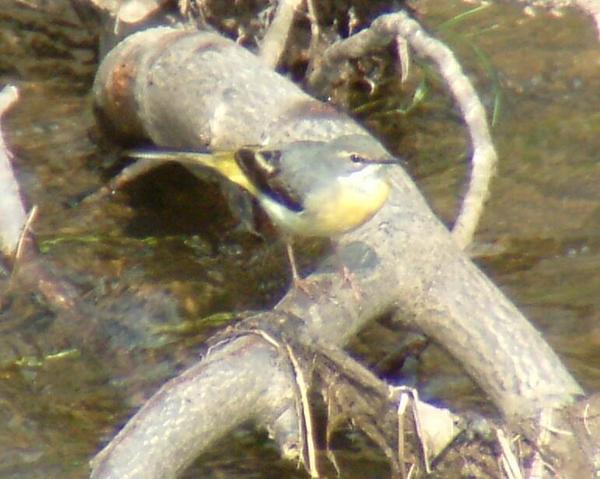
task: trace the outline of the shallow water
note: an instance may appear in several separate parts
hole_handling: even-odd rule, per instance
[[[228,319],[211,315],[208,321],[197,320],[215,313],[269,307],[285,289],[289,276],[281,245],[271,244],[238,229],[216,185],[199,182],[177,167],[164,167],[98,204],[81,204],[80,198],[104,183],[109,160],[97,147],[89,90],[94,69],[93,36],[80,35],[77,45],[66,46],[56,27],[43,28],[26,16],[15,35],[13,23],[0,16],[9,47],[4,46],[0,82],[17,82],[24,98],[9,117],[5,130],[15,153],[17,172],[29,203],[41,207],[35,227],[49,269],[73,282],[90,308],[80,323],[62,321],[36,294],[15,291],[0,311],[0,476],[4,478],[86,477],[87,462],[94,452],[157,386],[196,358],[203,339]],[[451,45],[476,84],[488,108],[500,103],[493,134],[501,157],[498,172],[476,241],[477,261],[540,329],[586,389],[600,390],[600,218],[599,115],[600,95],[596,37],[590,19],[569,11],[560,19],[541,12],[537,17],[525,17],[520,6],[492,5],[451,25],[443,23],[473,6],[425,0],[417,6],[428,27]],[[438,214],[451,225],[465,180],[465,132],[440,83],[430,73],[427,99],[408,115],[387,112],[383,117],[369,117],[369,124],[380,127],[387,145],[407,157],[408,167]],[[262,474],[265,462],[272,468],[277,456],[263,436],[240,431],[189,473],[210,477],[306,477],[288,464]],[[450,365],[439,350],[429,347],[412,373],[426,396],[460,403],[485,401],[455,366]],[[383,477],[385,460],[363,452],[360,458],[345,457],[351,464],[344,477]],[[423,66],[417,62],[410,85],[416,86]],[[63,15],[68,29],[77,27],[77,18]],[[355,348],[362,351],[370,333],[366,332]],[[305,257],[320,247],[308,244]],[[401,89],[393,81],[389,91]]]
[[[493,5],[453,28],[450,42],[464,42],[459,57],[468,70],[481,72],[486,69],[468,42],[476,42],[476,48],[485,52],[499,82],[502,99],[493,133],[500,157],[498,172],[491,189],[491,196],[476,238],[481,256],[477,261],[540,329],[567,363],[584,387],[596,391],[600,386],[600,306],[599,285],[600,192],[599,131],[600,83],[596,33],[588,17],[566,10],[560,19],[541,13],[536,17],[523,16],[520,7]],[[461,182],[459,152],[446,172],[421,178],[420,184],[432,200],[435,209],[446,218],[452,218],[452,199],[447,188],[449,183]],[[488,73],[478,80],[479,90],[490,105],[493,101],[494,89]]]

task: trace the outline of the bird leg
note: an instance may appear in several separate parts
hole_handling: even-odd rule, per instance
[[[292,239],[288,239],[286,242],[287,253],[291,269],[293,282],[293,286],[299,289],[311,297],[314,292],[314,283],[307,279],[304,279],[299,275],[293,249]],[[354,275],[344,263],[337,249],[337,243],[334,242],[335,257],[339,263],[342,281],[351,288],[354,297],[358,302],[362,296],[362,291]]]
[[[291,269],[293,282],[293,286],[299,289],[309,296],[311,295],[310,281],[301,278],[298,272],[297,266],[293,249],[292,240],[287,240],[286,245],[287,253]]]

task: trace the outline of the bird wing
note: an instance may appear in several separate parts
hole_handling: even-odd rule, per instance
[[[291,211],[299,212],[303,211],[304,207],[302,196],[296,191],[292,187],[288,182],[284,181],[286,176],[281,174],[281,159],[282,151],[277,149],[270,150],[246,148],[242,148],[236,151],[235,156],[236,161],[239,167],[245,174],[250,182],[254,184],[258,192],[281,204]]]
[[[258,196],[258,190],[238,164],[235,158],[235,153],[231,151],[205,152],[194,151],[168,150],[152,149],[154,150],[127,150],[124,155],[138,160],[149,161],[160,163],[167,162],[176,162],[188,167],[204,167],[215,171],[230,181],[240,186],[255,196]]]

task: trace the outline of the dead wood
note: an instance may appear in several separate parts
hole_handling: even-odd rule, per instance
[[[312,298],[299,291],[290,291],[275,309],[268,323],[249,317],[235,329],[224,333],[200,362],[164,386],[95,459],[93,477],[175,477],[193,458],[230,429],[249,419],[268,429],[286,456],[301,456],[312,475],[318,468],[310,457],[302,395],[298,388],[298,373],[335,386],[321,389],[331,405],[332,419],[352,417],[387,454],[396,472],[403,470],[403,460],[391,452],[395,441],[391,420],[398,396],[383,397],[388,388],[337,350],[377,315],[392,314],[416,325],[450,351],[484,389],[512,427],[525,433],[534,442],[547,427],[523,427],[542,424],[540,418],[558,413],[580,395],[582,391],[540,335],[502,293],[469,260],[430,210],[407,174],[399,168],[389,172],[395,187],[391,200],[372,221],[342,239],[339,253],[362,287],[359,298],[326,262],[311,277],[319,292]],[[246,144],[305,138],[330,138],[350,132],[368,134],[348,116],[314,100],[258,63],[252,55],[215,34],[198,33],[175,29],[154,29],[127,40],[120,48],[125,55],[103,65],[96,84],[98,102],[105,120],[124,136],[150,139],[160,145],[174,147],[234,147]],[[207,95],[225,81],[233,89],[256,85],[267,87],[252,91],[252,98],[208,108]],[[209,66],[200,67],[198,49],[217,53]],[[375,418],[386,418],[383,428],[374,427]],[[358,406],[347,398],[365,399]],[[248,81],[256,74],[260,81]],[[157,52],[168,52],[162,59]],[[241,82],[240,71],[247,75]]]
[[[286,317],[301,318],[294,330],[301,337],[313,338],[314,357],[327,357],[319,346],[341,347],[365,324],[381,314],[396,314],[413,323],[451,352],[492,399],[511,425],[518,428],[526,421],[537,421],[540,415],[564,407],[582,392],[540,335],[500,291],[462,253],[451,236],[430,211],[414,184],[399,167],[389,172],[395,188],[387,205],[367,224],[341,239],[340,254],[361,286],[362,297],[356,298],[351,289],[324,265],[310,277],[319,292],[314,298],[292,289],[274,310]],[[248,144],[330,138],[349,133],[368,134],[350,118],[313,99],[257,61],[251,54],[216,34],[162,28],[145,31],[127,39],[104,61],[94,86],[103,120],[125,137],[149,138],[161,146],[233,148]],[[215,364],[214,352],[179,378],[168,383],[96,459],[93,477],[137,477],[132,471],[160,470],[158,477],[172,477],[216,436],[249,417],[271,430],[283,451],[304,451],[304,463],[313,476],[316,470],[298,424],[307,424],[301,394],[289,395],[295,388],[293,367],[287,364],[287,374],[272,366],[275,357],[282,361],[281,342],[239,336],[237,332],[219,348],[217,376],[233,368],[242,368],[241,378],[254,373],[257,385],[242,383],[234,392],[225,379],[213,380],[213,374],[203,373]],[[391,452],[390,424],[380,430],[364,421],[366,433],[384,449],[397,473],[404,468]],[[274,397],[290,399],[283,415],[287,429],[281,427],[280,417],[265,419],[266,411],[278,410]],[[348,412],[329,390],[330,404],[338,417],[361,417],[360,408]],[[269,378],[289,392],[272,394]],[[252,413],[244,407],[246,396],[257,402]],[[169,448],[164,448],[158,430],[171,441]],[[194,423],[194,430],[181,434],[181,426]],[[302,370],[313,371],[305,354]],[[262,356],[259,366],[245,354]],[[197,397],[209,409],[199,411]],[[242,330],[265,331],[245,324]],[[188,388],[199,388],[193,397],[188,395]],[[243,349],[244,361],[239,361],[239,348]],[[206,418],[218,418],[217,424]]]

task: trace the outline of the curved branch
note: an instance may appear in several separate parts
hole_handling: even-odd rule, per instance
[[[579,392],[579,388],[541,337],[514,306],[456,247],[456,242],[431,211],[409,176],[399,166],[388,170],[394,185],[390,200],[371,221],[340,239],[339,253],[344,263],[359,279],[364,295],[357,299],[345,283],[323,269],[313,278],[328,293],[316,298],[309,298],[295,290],[290,291],[276,308],[309,321],[309,329],[323,341],[341,345],[374,317],[398,306],[419,325],[457,356],[507,416],[522,416],[555,398],[560,402]],[[133,35],[120,44],[103,62],[96,79],[95,89],[98,104],[114,128],[119,128],[123,134],[146,135],[159,145],[197,148],[207,144],[216,148],[239,147],[246,144],[277,143],[309,139],[328,139],[347,134],[369,134],[347,116],[305,94],[292,83],[268,69],[256,57],[234,43],[212,32],[191,32],[168,28],[155,28]]]
[[[251,420],[269,427],[283,451],[288,451],[288,455],[297,454],[299,433],[297,429],[299,422],[297,418],[290,371],[274,347],[257,336],[248,335],[214,348],[205,359],[162,387],[127,424],[102,452],[92,460],[92,479],[106,478],[125,479],[132,478],[159,479],[175,477],[206,448],[228,431],[246,421]]]
[[[349,38],[336,42],[326,50],[309,78],[309,84],[320,90],[331,81],[330,77],[337,73],[339,64],[351,58],[358,58],[393,41],[396,36],[404,37],[418,54],[435,62],[461,110],[468,129],[473,150],[471,180],[453,229],[452,233],[460,248],[465,249],[472,240],[489,193],[489,184],[495,171],[497,156],[489,131],[485,110],[476,92],[449,48],[440,41],[432,37],[414,20],[403,11],[381,16],[374,21],[370,27]]]
[[[542,411],[571,403],[582,391],[549,346],[509,300],[469,261],[447,230],[432,213],[410,177],[398,166],[388,171],[393,185],[389,201],[370,222],[340,239],[337,250],[340,258],[362,289],[359,297],[326,261],[311,277],[315,292],[313,297],[292,289],[274,309],[280,314],[303,319],[295,334],[303,333],[331,346],[342,346],[370,321],[384,313],[403,314],[452,353],[487,393],[505,416],[515,422],[537,416]],[[170,28],[156,28],[139,33],[122,42],[103,63],[96,78],[95,91],[102,112],[122,134],[147,136],[157,144],[173,147],[238,147],[248,144],[293,141],[303,139],[330,139],[347,134],[368,134],[360,125],[328,105],[312,99],[290,82],[270,70],[252,54],[215,33],[182,31]],[[199,449],[185,426],[186,416],[176,418],[177,407],[187,404],[178,392],[187,388],[177,379],[159,393],[162,401],[150,402],[148,408],[164,418],[172,427],[185,429],[177,443],[184,457],[176,467],[182,467]],[[233,409],[238,395],[231,395],[231,405],[207,399],[216,419],[226,427],[208,421],[221,434],[243,419],[257,416],[250,412],[240,413]],[[267,410],[248,377],[243,360],[235,363],[244,371],[236,388],[249,387],[260,417]],[[106,457],[129,455],[129,433],[119,436]],[[135,436],[147,426],[137,417],[125,428]],[[257,381],[266,398],[272,394],[261,369]],[[163,413],[158,404],[164,400],[169,404],[171,392],[175,392],[174,406]],[[204,398],[210,389],[203,380],[196,391]],[[215,431],[205,433],[202,424],[197,425],[207,438],[214,438]],[[217,370],[211,389],[222,383]],[[385,16],[377,28],[392,29],[387,23]],[[156,428],[141,436],[156,439]],[[420,36],[417,30],[404,35],[409,39]],[[286,379],[275,380],[285,389]],[[196,368],[210,367],[201,362]],[[249,360],[242,350],[240,357]]]

